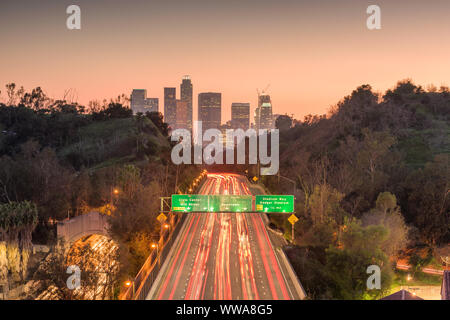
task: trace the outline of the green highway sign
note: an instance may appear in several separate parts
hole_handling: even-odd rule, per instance
[[[281,213],[290,213],[294,212],[294,195],[255,195],[255,206],[256,212]]]
[[[172,195],[172,211],[175,212],[252,212],[252,196],[228,195]]]
[[[210,207],[210,211],[215,212],[252,212],[252,196],[230,195],[210,195],[210,201],[209,205]]]
[[[278,213],[290,213],[294,212],[294,196],[290,195],[259,195],[255,196],[255,207],[253,207],[252,201],[253,197],[250,195],[204,195],[176,194],[172,196],[172,211],[175,212],[255,212]]]
[[[209,202],[208,195],[183,195],[177,194],[172,196],[172,212],[206,212],[210,210],[208,204]]]

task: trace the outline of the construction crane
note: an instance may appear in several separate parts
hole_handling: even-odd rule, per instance
[[[267,94],[266,93],[270,86],[270,84],[268,84],[264,89],[260,91],[257,87],[256,91],[257,90],[258,97],[261,95]]]

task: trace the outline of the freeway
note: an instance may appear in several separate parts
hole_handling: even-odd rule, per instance
[[[189,213],[179,234],[149,294],[147,299],[203,300],[215,299],[224,300],[293,299],[297,298],[290,282],[286,280],[287,271],[280,264],[281,258],[274,249],[260,213],[209,213]],[[199,190],[199,194],[218,194],[251,195],[248,184],[244,177],[233,174],[208,174],[206,181]]]

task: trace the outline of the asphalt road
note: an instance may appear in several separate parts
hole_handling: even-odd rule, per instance
[[[190,216],[186,220],[174,245],[152,289],[149,294],[148,299],[202,300],[215,299],[237,300],[292,299],[296,298],[291,287],[286,279],[286,271],[280,264],[280,258],[273,249],[268,232],[265,227],[261,214],[257,213],[186,213]],[[244,195],[251,194],[247,184],[247,180],[242,176],[230,174],[209,174],[198,194],[229,194]]]

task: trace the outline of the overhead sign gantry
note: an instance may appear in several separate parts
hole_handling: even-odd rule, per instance
[[[172,203],[171,208],[173,212],[183,212],[187,213],[192,212],[253,212],[276,213],[290,213],[294,212],[294,196],[290,195],[258,195],[254,196],[248,195],[203,195],[177,194],[172,196]]]

